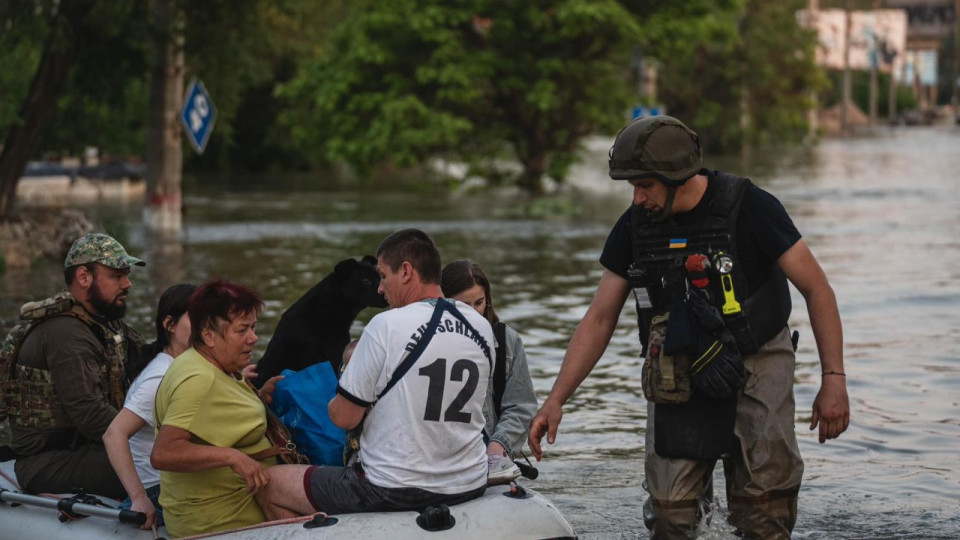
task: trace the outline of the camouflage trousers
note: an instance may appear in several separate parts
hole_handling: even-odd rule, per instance
[[[745,359],[745,366],[750,375],[737,404],[735,434],[739,442],[738,448],[723,460],[730,521],[747,539],[789,539],[797,517],[797,495],[804,470],[794,430],[794,412],[793,381],[795,358],[788,330],[784,330],[754,354]],[[654,405],[648,405],[645,466],[646,482],[652,508],[651,539],[694,539],[705,500],[712,497],[712,477],[716,460],[693,460],[661,457],[654,452]]]
[[[126,497],[125,491],[110,463],[103,445],[92,442],[80,445],[71,450],[52,450],[25,457],[19,457],[15,464],[15,473],[24,493],[71,493],[75,490],[81,488],[88,494],[105,496],[120,500]]]

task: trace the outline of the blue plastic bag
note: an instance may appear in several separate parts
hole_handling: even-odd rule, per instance
[[[299,452],[308,456],[312,464],[342,466],[345,437],[345,430],[334,425],[328,416],[328,403],[334,397],[338,381],[329,362],[322,362],[299,371],[284,370],[281,374],[285,377],[277,383],[273,398],[273,410],[288,429]]]

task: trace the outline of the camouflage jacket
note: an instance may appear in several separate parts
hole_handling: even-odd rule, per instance
[[[68,430],[78,427],[65,406],[61,393],[67,390],[74,392],[75,388],[58,390],[49,363],[51,359],[45,358],[29,363],[20,361],[23,346],[28,336],[44,322],[54,318],[73,317],[89,329],[99,346],[93,391],[101,394],[116,412],[122,407],[126,388],[123,369],[129,353],[138,351],[142,341],[139,335],[122,321],[100,321],[93,317],[66,291],[47,299],[26,304],[21,308],[20,322],[8,335],[0,349],[0,413],[4,412],[10,420],[15,436],[25,427],[27,431]],[[31,442],[27,447],[49,447],[44,440]],[[15,439],[13,447],[22,446]]]

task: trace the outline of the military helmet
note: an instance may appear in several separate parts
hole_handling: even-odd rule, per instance
[[[698,173],[701,168],[702,152],[697,134],[675,118],[668,116],[652,116],[635,120],[620,130],[609,153],[609,176],[615,180],[628,180],[640,177],[655,177],[672,187],[677,187]]]

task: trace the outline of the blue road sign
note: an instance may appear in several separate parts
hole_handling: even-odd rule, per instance
[[[661,114],[662,105],[658,105],[646,107],[639,105],[635,105],[631,108],[630,115],[630,121],[645,117],[652,116],[657,116]]]
[[[187,137],[193,147],[198,154],[202,154],[213,130],[216,117],[216,109],[203,83],[195,79],[189,85],[181,114],[181,119],[186,131]]]

